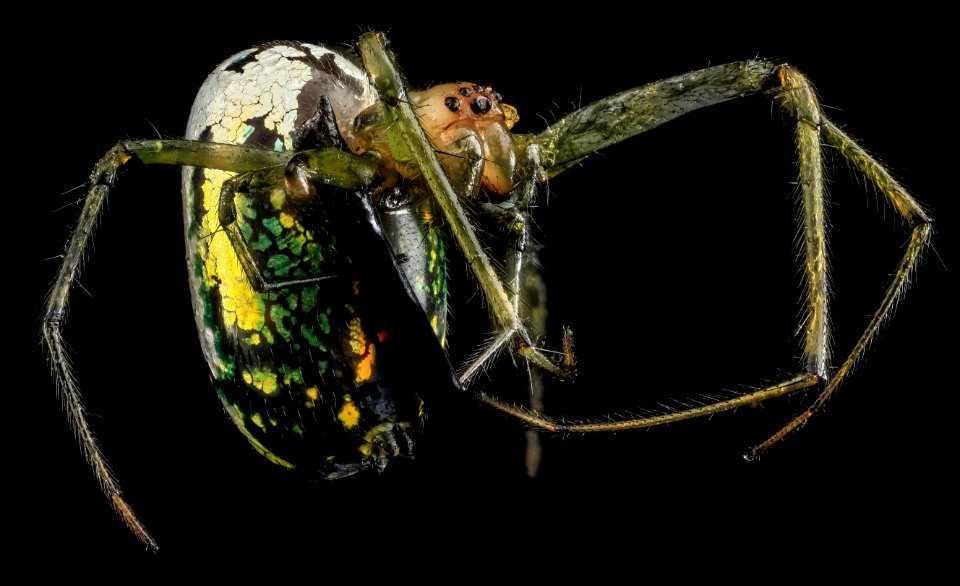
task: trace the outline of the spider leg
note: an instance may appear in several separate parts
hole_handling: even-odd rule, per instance
[[[224,229],[245,272],[258,287],[260,291],[307,285],[336,276],[328,275],[296,279],[266,278],[254,258],[247,239],[243,236],[237,217],[237,194],[256,190],[258,186],[283,185],[287,194],[294,198],[303,199],[316,195],[316,184],[320,183],[345,189],[358,190],[373,183],[377,170],[375,163],[335,148],[326,148],[299,152],[291,158],[285,167],[267,167],[244,172],[226,180],[221,190],[218,208],[219,226]]]
[[[716,66],[680,75],[621,92],[588,105],[559,120],[537,135],[525,137],[529,141],[540,145],[544,168],[550,177],[555,176],[597,151],[647,131],[689,112],[737,98],[755,94],[771,88],[778,65],[766,60],[752,60]]]
[[[912,229],[904,254],[878,307],[864,331],[832,378],[811,406],[762,443],[749,450],[745,457],[751,459],[768,449],[793,431],[801,427],[822,407],[852,370],[883,324],[892,314],[897,301],[908,287],[911,276],[932,234],[932,219],[913,197],[900,185],[882,165],[832,122],[822,115],[808,80],[796,70],[785,66],[780,71],[780,78],[783,89],[776,97],[779,103],[797,119],[797,137],[801,160],[801,180],[804,184],[805,218],[808,226],[811,222],[806,185],[807,177],[819,173],[819,140],[822,139],[835,148],[881,192],[890,204]],[[808,236],[806,269],[809,281],[812,270],[819,280],[826,281],[826,263],[824,250],[822,260],[818,253],[812,256]],[[822,215],[823,197],[822,192],[815,194],[813,213]],[[823,221],[821,216],[814,215],[817,231],[822,231]],[[808,346],[810,343],[810,326],[808,322]],[[822,306],[826,311],[826,300]]]
[[[548,313],[546,302],[546,287],[539,270],[538,247],[531,234],[532,221],[529,210],[536,196],[542,166],[539,145],[531,144],[526,147],[520,158],[520,168],[521,184],[514,189],[512,197],[499,204],[484,204],[480,209],[504,230],[510,240],[505,255],[503,278],[506,288],[510,293],[511,303],[532,336],[539,338],[545,334]],[[528,390],[527,407],[536,412],[543,412],[545,388],[542,373],[528,364],[526,370]],[[532,478],[537,475],[542,457],[542,450],[539,431],[531,426],[526,433],[526,452],[525,463],[528,476]],[[564,367],[572,372],[574,365],[571,342]],[[567,332],[565,342],[572,339]]]
[[[525,359],[543,369],[561,376],[569,375],[535,347],[528,332],[516,310],[510,294],[482,246],[460,197],[439,161],[436,153],[410,104],[393,58],[386,47],[382,36],[374,33],[361,37],[359,46],[365,67],[383,103],[385,116],[389,118],[388,135],[395,148],[405,151],[415,160],[468,264],[476,277],[500,331],[493,341],[482,350],[460,375],[460,381],[463,386],[510,341],[519,340],[520,353]],[[456,184],[467,186],[461,191],[466,191],[479,183],[479,169],[482,162],[482,150],[476,138],[467,137],[454,145],[461,151],[453,154],[467,158],[465,174]]]
[[[516,244],[508,249],[506,281],[513,294],[513,304],[520,317],[534,335],[539,336],[545,335],[547,319],[546,287],[539,270],[538,248],[530,233],[531,219],[528,211],[537,193],[537,177],[542,167],[539,148],[535,145],[528,145],[522,159],[522,172],[523,182],[516,192],[510,229],[516,237]],[[526,432],[525,466],[528,477],[537,477],[542,457],[540,431],[530,427]],[[542,412],[544,408],[545,385],[540,370],[527,367],[529,390],[528,406],[535,412]],[[571,347],[569,364],[564,364],[569,371],[573,368],[572,351]]]
[[[803,222],[803,250],[806,298],[804,372],[791,379],[736,398],[655,417],[588,423],[562,424],[538,412],[517,407],[478,392],[476,398],[537,428],[555,431],[613,431],[643,427],[713,414],[814,386],[830,379],[829,278],[821,138],[838,149],[875,184],[904,218],[914,227],[910,243],[885,297],[863,335],[834,377],[810,408],[753,451],[754,456],[800,426],[819,409],[850,370],[893,307],[904,288],[930,234],[930,218],[875,160],[823,116],[810,83],[791,66],[764,60],[751,60],[703,69],[632,89],[593,103],[564,118],[536,136],[515,136],[518,146],[537,145],[541,150],[544,174],[555,176],[598,150],[641,133],[688,112],[739,97],[769,91],[786,111],[796,119]],[[361,39],[360,48],[366,68],[393,122],[394,139],[412,154],[446,218],[459,245],[478,280],[502,333],[469,365],[461,377],[463,385],[515,335],[521,342],[520,354],[541,368],[561,374],[565,372],[534,347],[506,286],[495,273],[452,186],[408,102],[395,64],[381,37],[371,34]]]
[[[477,393],[478,400],[496,409],[514,417],[537,429],[553,432],[585,433],[590,432],[613,432],[652,427],[700,417],[708,416],[746,406],[754,406],[764,401],[818,385],[822,380],[818,375],[802,373],[791,379],[732,398],[688,409],[648,417],[602,421],[565,422],[552,418],[542,413],[507,403],[483,393]]]
[[[243,173],[267,167],[284,168],[292,154],[242,146],[185,140],[140,140],[120,142],[102,157],[93,170],[81,215],[63,254],[63,261],[49,294],[41,328],[55,382],[72,427],[77,436],[84,454],[104,492],[113,507],[134,534],[150,549],[156,550],[158,546],[122,495],[119,485],[111,472],[90,425],[63,335],[71,289],[78,280],[87,244],[92,240],[100,212],[115,182],[117,173],[122,167],[135,160],[148,164],[190,165]]]
[[[746,457],[752,458],[804,424],[822,406],[852,369],[883,323],[892,313],[895,303],[905,290],[923,249],[930,239],[932,220],[911,195],[893,179],[887,170],[823,115],[810,81],[793,67],[764,60],[753,60],[722,65],[688,73],[623,92],[589,105],[560,120],[539,134],[525,139],[542,147],[545,171],[551,176],[557,175],[596,151],[646,131],[690,111],[738,97],[769,91],[781,107],[795,119],[803,216],[803,251],[806,294],[806,307],[804,356],[806,375],[799,375],[807,384],[785,386],[796,389],[811,386],[820,380],[829,382],[811,406],[763,443],[752,449]],[[860,338],[831,379],[830,365],[829,283],[824,182],[821,146],[823,140],[835,148],[882,192],[887,200],[913,229],[899,266],[879,306]],[[535,425],[542,425],[539,414],[513,413]],[[631,422],[613,422],[599,426],[603,430],[614,430]],[[714,405],[711,413],[735,407],[733,403],[721,402]],[[493,405],[505,411],[503,405]]]

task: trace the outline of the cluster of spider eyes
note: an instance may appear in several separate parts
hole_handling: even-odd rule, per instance
[[[485,95],[479,95],[470,101],[471,110],[478,115],[486,114],[493,107],[493,101]],[[488,87],[475,86],[474,88],[466,87],[459,88],[458,92],[462,97],[467,98],[471,97],[476,92],[481,92],[490,93],[494,100],[498,102],[502,101],[502,96]],[[443,102],[451,112],[456,112],[461,108],[462,100],[454,96],[449,96]]]

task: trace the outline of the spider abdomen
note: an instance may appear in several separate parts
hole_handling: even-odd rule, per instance
[[[218,393],[229,415],[254,447],[274,463],[331,478],[346,475],[372,465],[382,468],[390,456],[410,456],[423,413],[422,388],[406,364],[418,358],[415,347],[437,347],[421,353],[437,361],[438,338],[444,340],[446,316],[443,246],[429,214],[429,199],[393,189],[391,197],[353,192],[320,184],[302,197],[285,189],[284,168],[264,169],[238,175],[216,169],[184,167],[183,186],[188,265],[195,317],[201,342]],[[354,118],[378,100],[363,71],[344,56],[324,47],[279,41],[240,53],[221,64],[202,86],[190,115],[187,138],[289,151],[333,146],[355,152]],[[326,134],[316,116],[332,116],[336,128]]]

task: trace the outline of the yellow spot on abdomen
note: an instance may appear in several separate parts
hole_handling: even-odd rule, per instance
[[[360,414],[355,404],[352,400],[349,394],[343,397],[345,402],[344,402],[339,411],[337,416],[345,429],[350,429],[358,425]]]
[[[350,347],[353,353],[358,355],[362,355],[365,353],[367,344],[364,333],[362,329],[360,318],[353,318],[349,324],[349,333],[350,337],[349,341]]]
[[[204,207],[206,211],[202,224],[204,233],[211,234],[203,259],[206,285],[211,288],[219,288],[224,323],[228,326],[235,325],[242,330],[255,331],[263,329],[265,318],[265,309],[263,299],[255,292],[243,270],[232,244],[219,223],[218,208],[221,187],[224,181],[234,174],[207,168],[205,172],[206,179],[202,185]]]
[[[257,370],[251,371],[246,370],[242,371],[242,379],[249,385],[259,390],[268,396],[276,393],[278,389],[278,384],[276,374],[268,370]]]
[[[375,361],[375,347],[373,343],[368,344],[361,326],[361,322],[359,318],[353,318],[349,324],[349,346],[351,351],[356,355],[362,357],[356,364],[355,369],[355,382],[359,384],[368,381],[372,378]]]
[[[355,382],[359,384],[370,380],[372,376],[375,357],[375,346],[371,343],[367,349],[367,355],[356,365],[355,372]]]
[[[319,397],[319,392],[316,386],[306,389],[305,392],[306,396],[312,401],[316,401]]]

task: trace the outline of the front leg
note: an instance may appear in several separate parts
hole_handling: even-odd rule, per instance
[[[804,330],[804,369],[809,377],[829,381],[812,406],[748,454],[752,458],[804,424],[823,405],[854,366],[885,320],[891,315],[896,301],[905,289],[922,251],[930,239],[932,220],[911,195],[891,177],[890,173],[823,114],[811,83],[804,75],[789,65],[763,60],[751,60],[699,70],[626,91],[594,103],[564,118],[537,135],[524,139],[542,147],[545,171],[553,177],[596,151],[651,129],[688,112],[735,98],[768,91],[782,108],[795,119],[803,229],[802,252],[806,292]],[[822,149],[823,142],[835,148],[883,194],[887,201],[912,228],[910,241],[883,299],[860,338],[836,372],[832,373],[830,357],[829,277],[826,220],[826,196]]]
[[[239,172],[286,164],[290,154],[242,146],[186,140],[140,140],[121,142],[102,157],[93,170],[80,218],[63,254],[63,261],[49,295],[43,320],[42,331],[54,380],[72,427],[79,439],[81,448],[103,491],[118,514],[142,543],[156,551],[157,545],[122,494],[119,484],[111,472],[90,425],[63,336],[70,293],[79,276],[84,253],[94,234],[100,212],[115,183],[118,171],[135,160],[147,164],[190,165]]]
[[[561,376],[569,375],[535,347],[515,308],[510,295],[482,246],[460,197],[465,190],[457,190],[445,171],[411,104],[392,56],[386,48],[380,35],[370,34],[361,38],[359,45],[364,64],[381,98],[387,123],[388,140],[395,150],[405,153],[404,159],[414,161],[430,189],[458,245],[477,280],[499,328],[500,332],[495,338],[461,374],[460,379],[464,385],[510,341],[516,339],[520,345],[519,354],[539,367]],[[478,145],[470,146],[471,140],[460,141],[460,148],[476,149]],[[466,166],[466,181],[469,186],[472,163]],[[480,156],[475,151],[471,157]]]

